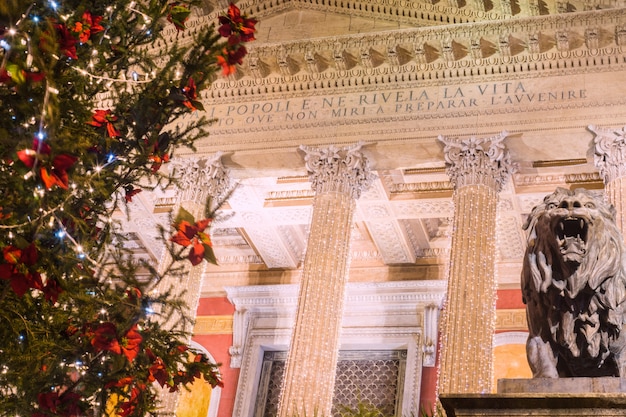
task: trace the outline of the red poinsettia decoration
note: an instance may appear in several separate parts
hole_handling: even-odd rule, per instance
[[[55,35],[52,35],[48,32],[44,32],[40,42],[40,48],[43,50],[53,54],[59,51],[67,57],[74,59],[78,59],[76,47],[76,39],[65,24],[61,23],[53,23],[52,25],[55,31]]]
[[[169,154],[159,155],[160,154],[155,154],[150,156],[149,157],[149,158],[152,162],[151,170],[154,174],[155,173],[160,169],[163,163],[165,163],[169,162],[170,158]]]
[[[96,352],[107,351],[121,355],[123,355],[132,363],[141,349],[141,343],[143,339],[141,335],[137,330],[137,324],[133,325],[120,340],[118,338],[116,325],[110,322],[105,322],[98,325],[89,335],[91,339],[90,343],[95,348]]]
[[[30,289],[44,290],[44,286],[40,274],[36,269],[35,265],[38,259],[38,252],[34,242],[24,248],[19,248],[11,245],[7,246],[3,249],[3,263],[0,264],[0,279],[9,280],[13,290],[17,295],[21,297]]]
[[[120,417],[126,417],[133,414],[135,410],[139,403],[140,397],[142,393],[147,387],[143,384],[139,384],[132,387],[130,391],[130,396],[126,400],[119,403],[119,410],[116,414]]]
[[[97,109],[92,116],[92,120],[88,121],[87,124],[96,127],[101,127],[105,126],[109,137],[113,138],[120,137],[121,134],[112,123],[118,120],[117,116],[112,114],[111,110],[107,110]]]
[[[223,48],[221,54],[216,57],[218,65],[222,66],[222,71],[223,75],[227,76],[236,72],[236,66],[238,63],[240,66],[243,62],[243,58],[247,55],[247,49],[242,45],[237,46],[239,47],[233,48]]]
[[[137,326],[135,323],[131,328],[123,337],[120,344],[122,353],[125,355],[129,362],[133,362],[136,357],[140,351],[141,343],[143,339],[141,335],[137,330]]]
[[[182,92],[184,97],[183,105],[193,111],[200,109],[201,110],[205,110],[201,102],[197,100],[198,96],[197,95],[197,90],[195,82],[193,78],[189,77],[188,81],[186,86],[182,88]]]
[[[83,415],[80,402],[81,402],[81,395],[75,392],[67,391],[61,393],[55,391],[38,394],[38,403],[40,412],[32,414],[32,417],[46,417],[52,415],[62,417],[77,417]]]
[[[57,280],[53,278],[48,278],[42,291],[43,291],[45,299],[54,305],[57,301],[59,296],[63,291]]]
[[[124,188],[125,192],[124,199],[125,197],[125,201],[129,203],[132,202],[132,198],[139,193],[142,192],[142,189],[135,189],[133,185],[129,185]]]
[[[1,205],[0,208],[0,220],[7,219],[11,217],[11,213],[7,213],[5,212],[3,207]]]
[[[150,146],[148,141],[145,141],[147,145],[153,149],[148,158],[152,162],[151,170],[154,174],[161,168],[162,164],[170,161],[169,147],[170,147],[171,138],[168,132],[162,132],[158,137],[154,144]]]
[[[177,30],[181,31],[185,29],[185,24],[191,12],[190,8],[186,5],[179,2],[174,2],[169,5],[169,12],[167,18],[170,23],[173,23]]]
[[[255,40],[254,34],[256,30],[255,27],[257,20],[252,18],[248,18],[246,15],[242,15],[240,9],[235,4],[231,3],[228,10],[227,15],[219,17],[220,26],[218,30],[221,36],[229,39],[229,43],[234,44],[242,42],[247,42]],[[230,39],[234,37],[236,39]]]
[[[256,30],[255,25],[257,23],[256,19],[249,18],[245,15],[242,15],[240,9],[235,5],[231,3],[229,7],[226,15],[219,17],[220,26],[218,30],[220,35],[228,39],[227,45],[222,49],[221,53],[216,56],[217,62],[222,68],[223,75],[227,76],[235,72],[237,64],[241,65],[248,50],[241,44],[255,39],[254,34]]]
[[[105,322],[98,325],[93,331],[90,342],[97,352],[106,351],[112,352],[117,354],[121,354],[122,350],[117,337],[117,329],[114,323],[109,322]]]
[[[74,24],[73,31],[78,34],[79,39],[81,43],[87,42],[90,38],[92,34],[100,32],[104,30],[104,26],[99,25],[103,18],[102,16],[92,16],[89,11],[85,11],[82,16],[82,19]]]
[[[212,247],[212,243],[209,234],[204,232],[206,228],[210,225],[212,219],[206,219],[196,222],[192,215],[188,212],[181,208],[175,221],[174,225],[178,231],[170,240],[184,247],[191,247],[187,257],[194,266],[199,264],[204,259],[213,264],[217,263]]]
[[[77,160],[74,156],[66,154],[59,154],[52,159],[50,168],[40,167],[40,176],[45,186],[49,189],[56,185],[64,189],[68,189],[69,178],[67,170],[72,167]],[[49,156],[51,152],[50,146],[46,143],[36,138],[34,139],[32,149],[21,150],[16,153],[18,157],[28,168],[33,168],[36,162],[49,160]]]
[[[151,350],[145,349],[148,356],[153,362],[149,369],[148,381],[151,382],[157,381],[161,387],[165,386],[169,379],[169,373],[166,368],[165,364],[161,358],[153,354]]]

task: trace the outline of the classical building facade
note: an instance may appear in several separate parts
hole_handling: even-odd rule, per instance
[[[229,186],[235,187],[213,223],[212,235],[219,266],[201,266],[187,288],[194,304],[200,300],[194,339],[222,364],[225,387],[211,395],[210,416],[248,417],[335,409],[366,396],[389,414],[406,415],[434,401],[436,392],[490,392],[498,376],[528,375],[524,357],[525,325],[518,280],[526,241],[521,227],[532,206],[557,187],[585,187],[606,193],[624,223],[624,127],[626,123],[626,3],[622,0],[251,0],[237,3],[242,11],[259,19],[257,39],[235,76],[218,78],[202,98],[207,116],[216,119],[209,136],[198,144],[196,152],[182,152],[173,158],[185,167],[194,164],[186,190],[162,190],[139,194],[131,206],[137,214],[127,224],[139,254],[158,262],[163,254],[150,225],[164,221],[173,206],[196,200],[189,190],[221,196]],[[188,24],[191,28],[212,23],[225,4],[206,4]]]

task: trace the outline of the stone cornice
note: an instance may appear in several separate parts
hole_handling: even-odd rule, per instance
[[[624,9],[605,10],[506,20],[495,22],[483,22],[372,33],[363,35],[350,35],[280,43],[252,45],[248,56],[236,79],[218,79],[203,97],[208,101],[218,100],[226,97],[251,96],[330,88],[337,90],[383,84],[421,82],[434,83],[479,76],[506,74],[510,78],[522,77],[527,73],[535,77],[540,72],[544,74],[574,73],[613,70],[624,65],[624,46],[626,42],[626,14]]]
[[[251,0],[238,2],[238,6],[245,12],[261,20],[286,11],[297,10],[311,10],[334,13],[386,21],[413,26],[435,26],[481,21],[491,21],[532,16],[561,14],[601,9],[623,8],[626,4],[623,0],[571,0],[564,2],[552,0],[542,1],[532,0],[514,3],[509,0],[491,0],[488,6],[485,1],[468,1],[450,0],[443,2],[428,0],[411,1],[407,0],[347,0],[338,2],[334,0],[268,0]],[[217,19],[218,10],[208,12],[200,11],[200,15]]]

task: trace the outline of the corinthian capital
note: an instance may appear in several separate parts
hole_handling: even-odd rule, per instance
[[[210,157],[198,158],[194,157],[173,161],[174,168],[177,170],[178,183],[178,187],[180,191],[180,201],[190,201],[200,204],[204,204],[209,196],[216,198],[224,194],[230,188],[230,181],[227,170],[223,165],[221,161],[222,152],[219,152]]]
[[[480,184],[490,186],[499,192],[509,178],[517,169],[517,165],[511,161],[510,155],[503,142],[508,133],[504,132],[490,138],[481,138],[471,137],[466,139],[448,138],[440,135],[437,139],[444,144],[444,151],[446,166],[446,171],[452,183],[456,189],[469,185],[476,185]]]
[[[359,198],[362,192],[370,186],[375,177],[370,170],[368,161],[361,151],[362,142],[352,146],[341,148],[333,146],[326,148],[314,148],[300,145],[301,150],[305,152],[305,162],[312,188],[317,194],[328,192],[340,192],[348,195],[355,199]]]
[[[594,162],[605,184],[606,184],[618,178],[626,176],[626,126],[619,128],[604,128],[591,125],[587,128],[596,135],[594,139]]]

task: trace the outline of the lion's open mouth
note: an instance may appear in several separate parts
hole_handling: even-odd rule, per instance
[[[557,224],[555,232],[558,246],[565,262],[572,262],[581,263],[586,253],[588,226],[586,219],[577,217],[562,218]]]

